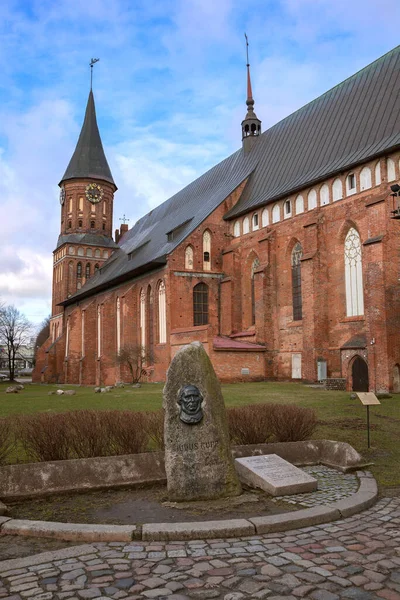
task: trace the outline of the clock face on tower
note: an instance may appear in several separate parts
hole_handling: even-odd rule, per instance
[[[90,183],[86,186],[85,191],[86,198],[93,204],[96,204],[100,202],[104,194],[104,192],[102,188],[99,184],[95,183]]]
[[[64,186],[62,186],[60,192],[59,201],[60,199],[60,204],[63,205],[65,201],[65,190]]]

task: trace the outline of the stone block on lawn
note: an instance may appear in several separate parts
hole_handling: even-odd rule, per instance
[[[164,430],[165,436],[165,464],[169,497],[175,501],[207,499],[240,495],[241,486],[236,473],[231,452],[230,441],[225,407],[220,385],[210,360],[202,345],[197,341],[179,350],[172,361],[167,374],[167,381],[164,389],[163,404],[165,412]]]

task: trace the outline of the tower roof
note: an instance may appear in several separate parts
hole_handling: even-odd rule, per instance
[[[77,144],[74,153],[64,174],[60,183],[66,180],[81,178],[86,178],[97,179],[110,182],[115,185],[104,151],[97,123],[94,99],[92,90],[90,90],[83,124]]]

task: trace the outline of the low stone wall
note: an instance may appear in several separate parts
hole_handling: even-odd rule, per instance
[[[58,493],[77,492],[102,489],[149,485],[166,481],[163,452],[150,452],[144,454],[34,463],[3,466],[0,470],[0,500],[6,500],[42,496]],[[233,447],[232,451],[234,458],[265,454],[276,454],[295,465],[308,465],[321,463],[345,471],[365,467],[361,457],[349,444],[326,440],[240,446]]]
[[[321,382],[325,387],[328,390],[346,391],[346,386],[347,382],[345,378],[329,378],[321,380]]]

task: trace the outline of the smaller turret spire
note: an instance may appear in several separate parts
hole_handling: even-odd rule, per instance
[[[261,122],[257,117],[254,111],[254,101],[252,93],[252,89],[250,72],[250,68],[248,47],[249,47],[247,34],[245,33],[246,44],[247,70],[247,100],[246,98],[247,112],[245,118],[242,122],[242,138],[243,148],[245,152],[250,151],[256,139],[261,133]]]

